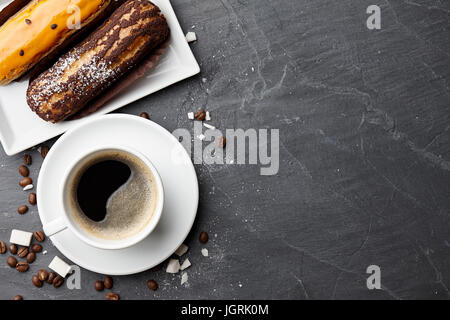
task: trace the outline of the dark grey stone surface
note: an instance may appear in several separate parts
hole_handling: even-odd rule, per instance
[[[448,299],[450,282],[450,37],[450,2],[439,0],[340,0],[278,0],[174,0],[173,4],[185,31],[194,30],[199,39],[192,47],[203,73],[123,108],[120,112],[136,114],[147,110],[153,120],[171,131],[177,128],[193,128],[186,113],[202,106],[211,111],[214,124],[220,128],[280,128],[280,170],[276,176],[260,177],[259,167],[246,165],[196,166],[201,188],[201,200],[196,223],[186,242],[190,247],[188,256],[194,265],[188,270],[190,284],[181,287],[180,276],[150,271],[131,276],[115,277],[115,290],[125,299],[261,299],[408,299],[425,298]],[[47,240],[48,255],[40,255],[28,273],[20,274],[6,266],[6,256],[0,256],[0,298],[9,299],[18,293],[29,299],[101,299],[105,296],[94,291],[92,283],[102,275],[82,270],[82,290],[55,289],[49,286],[37,290],[31,283],[31,274],[48,264],[57,251]],[[0,159],[0,239],[8,241],[11,228],[41,229],[36,207],[22,217],[15,209],[25,201],[26,195],[17,185],[22,154],[8,158],[1,150]],[[382,30],[372,32],[366,28],[366,8],[373,3],[382,8]],[[366,268],[373,264],[381,266],[382,290],[368,290],[366,286]],[[205,229],[210,235],[209,258],[202,257],[198,234]],[[37,178],[42,158],[33,150],[32,177]],[[159,282],[161,288],[155,293],[146,289],[146,281],[152,278]]]

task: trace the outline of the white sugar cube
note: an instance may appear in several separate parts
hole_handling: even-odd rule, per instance
[[[201,134],[197,137],[202,141],[207,137],[205,135]]]
[[[60,276],[65,277],[70,271],[71,267],[65,262],[57,256],[56,255],[50,264],[49,263],[49,268],[51,269],[60,275]]]
[[[180,270],[184,270],[190,267],[191,265],[190,261],[188,260],[190,259],[186,259],[183,263],[180,268]]]
[[[166,269],[166,272],[169,273],[178,273],[180,269],[180,265],[179,260],[175,259],[170,259],[170,260]]]
[[[33,233],[32,235],[32,233],[19,230],[13,229],[11,233],[10,242],[11,243],[27,247],[30,245]]]
[[[188,32],[185,37],[186,37],[186,39],[188,43],[193,42],[197,40],[196,33],[194,32]]]
[[[188,251],[189,247],[187,245],[183,244],[175,251],[175,254],[181,257],[182,256]]]
[[[207,249],[205,248],[204,247],[201,251],[201,252],[204,257],[208,257],[209,254]]]
[[[206,121],[210,121],[211,119],[210,113],[208,110],[206,113],[205,119]]]
[[[188,119],[193,120],[194,120],[194,113],[193,112],[189,112],[188,115]]]
[[[181,285],[185,284],[188,280],[188,276],[187,273],[183,273],[181,279]]]

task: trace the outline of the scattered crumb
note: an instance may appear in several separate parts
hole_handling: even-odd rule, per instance
[[[207,82],[207,78],[202,78],[202,82],[205,83]]]
[[[190,259],[186,259],[183,263],[180,268],[180,270],[184,270],[188,268],[192,265],[189,260]]]
[[[188,276],[186,272],[182,274],[181,281],[181,285],[183,285],[183,284],[187,283],[188,279]]]
[[[174,274],[179,272],[180,268],[180,264],[178,259],[170,259],[170,260],[167,266],[166,271],[168,273],[172,273]]]
[[[194,120],[194,113],[193,112],[189,112],[188,115],[188,119],[193,120]]]
[[[216,130],[216,127],[212,125],[205,123],[202,124],[207,128],[211,130]]]
[[[27,191],[33,189],[34,188],[33,184],[30,184],[26,186],[23,188],[23,191]]]
[[[207,110],[205,120],[207,121],[211,121],[211,118],[209,110],[208,112]]]
[[[208,257],[209,254],[207,249],[205,248],[204,247],[201,251],[201,252],[204,257]]]
[[[175,251],[175,254],[181,257],[182,256],[188,251],[189,247],[187,245],[183,244]]]
[[[188,43],[193,42],[197,40],[196,33],[194,32],[188,32],[185,37],[186,37],[186,39]]]
[[[199,139],[203,141],[206,137],[204,136],[206,135],[200,134],[198,137]]]
[[[41,253],[44,255],[45,255],[49,252],[46,250],[45,250]]]

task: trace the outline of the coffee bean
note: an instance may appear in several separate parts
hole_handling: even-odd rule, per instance
[[[19,181],[19,185],[22,187],[26,187],[28,185],[32,184],[32,179],[28,177],[25,177]]]
[[[226,145],[226,138],[223,136],[222,136],[217,139],[217,143],[218,147],[224,148]]]
[[[42,158],[44,158],[44,160],[47,155],[49,151],[49,147],[47,146],[41,146],[40,151]]]
[[[149,114],[146,112],[142,112],[140,115],[140,117],[147,119],[150,119]]]
[[[60,287],[64,282],[64,278],[58,275],[58,276],[55,277],[53,281],[53,286],[56,288]]]
[[[156,272],[161,270],[163,265],[161,264],[160,264],[156,266],[151,269],[151,271]]]
[[[107,289],[111,289],[113,286],[113,280],[110,276],[106,276],[104,279],[104,287]]]
[[[18,251],[18,256],[21,258],[23,258],[27,256],[29,252],[29,249],[26,247],[20,247]]]
[[[38,244],[33,244],[31,248],[32,252],[37,253],[42,252],[43,248],[42,245]]]
[[[36,193],[30,193],[28,196],[28,201],[30,205],[35,205],[37,201]]]
[[[101,281],[99,280],[95,282],[94,286],[96,291],[100,291],[99,292],[104,290],[104,283]]]
[[[18,206],[17,212],[22,215],[28,212],[28,208],[29,210],[28,206],[24,205],[23,205],[19,207]]]
[[[32,163],[32,159],[31,155],[27,154],[25,154],[23,158],[23,161],[25,165],[30,166]]]
[[[155,291],[158,289],[158,285],[156,281],[154,280],[149,280],[148,282],[147,280],[147,285],[150,290]]]
[[[111,292],[110,292],[106,294],[106,299],[109,300],[120,300],[120,298],[118,294]]]
[[[201,232],[199,239],[200,242],[204,244],[208,242],[209,238],[208,234],[205,232]]]
[[[22,273],[28,271],[29,267],[28,263],[24,262],[18,262],[16,266],[16,269],[17,271]]]
[[[21,165],[18,169],[19,173],[24,177],[28,177],[29,175],[29,170],[25,165]]]
[[[17,254],[18,249],[16,245],[14,244],[10,244],[9,249],[10,253],[13,254]]]
[[[43,284],[42,280],[40,280],[38,276],[33,276],[32,278],[32,282],[35,286],[39,288],[43,286]]]
[[[0,241],[0,254],[5,254],[7,250],[6,243],[2,241]]]
[[[27,256],[26,257],[26,261],[31,264],[32,263],[36,260],[36,254],[33,252],[29,252]]]
[[[49,277],[49,274],[47,270],[43,269],[42,269],[37,272],[37,276],[39,279],[39,280],[43,281],[47,281]]]
[[[201,121],[205,120],[206,116],[206,114],[205,110],[201,109],[200,109],[195,113],[194,117],[196,120]]]
[[[17,295],[13,297],[13,300],[17,301],[22,300],[23,300],[23,297],[21,295]]]
[[[25,19],[26,24],[28,24],[28,25],[32,23],[30,19]]]
[[[42,231],[38,230],[34,232],[34,236],[35,240],[39,242],[43,242],[45,239],[45,235]]]
[[[15,257],[9,256],[7,259],[7,263],[11,268],[15,268],[17,264],[17,259]]]
[[[57,24],[52,24],[51,27],[52,31],[53,30],[57,28]]]
[[[54,279],[58,276],[57,275],[55,272],[50,272],[48,276],[48,279],[45,281],[49,284],[53,284]]]

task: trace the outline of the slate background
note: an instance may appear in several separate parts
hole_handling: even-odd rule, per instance
[[[196,223],[186,242],[191,248],[187,255],[194,265],[188,270],[190,284],[181,287],[179,275],[148,271],[137,275],[115,278],[114,290],[127,299],[448,299],[450,280],[450,121],[449,117],[450,69],[450,2],[437,0],[381,0],[377,1],[287,0],[172,0],[184,31],[196,31],[199,40],[191,46],[202,68],[201,74],[123,108],[120,112],[136,114],[147,110],[153,120],[172,131],[176,128],[193,128],[185,114],[202,106],[210,111],[218,128],[280,128],[280,171],[275,177],[259,176],[259,166],[196,166],[201,188],[201,201]],[[93,284],[101,275],[82,270],[82,290],[55,289],[49,285],[39,290],[31,285],[31,274],[48,264],[57,251],[48,240],[45,245],[48,255],[39,255],[30,272],[22,275],[6,266],[6,256],[0,256],[0,299],[7,299],[21,293],[26,299],[102,299],[105,294],[94,292]],[[36,207],[24,216],[16,214],[16,208],[25,202],[26,195],[17,185],[22,154],[9,158],[0,150],[0,239],[8,242],[11,228],[30,230],[41,228]],[[382,8],[382,30],[372,32],[365,27],[366,9],[372,3]],[[381,266],[382,290],[367,290],[365,269],[372,264]],[[209,258],[202,257],[198,234],[205,229],[210,235]],[[32,177],[36,178],[42,161],[37,151],[33,151]],[[146,281],[152,278],[159,282],[160,288],[155,294],[146,288]]]

